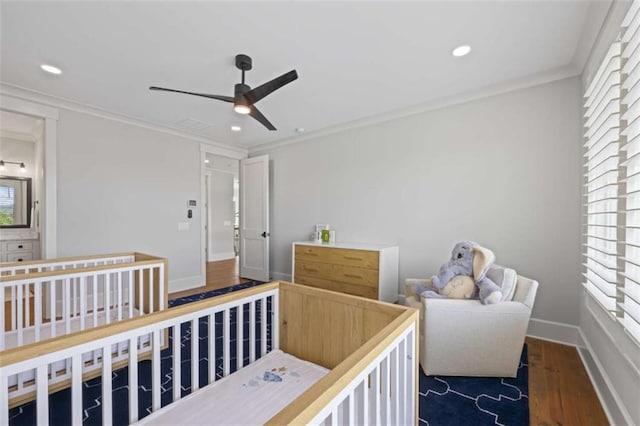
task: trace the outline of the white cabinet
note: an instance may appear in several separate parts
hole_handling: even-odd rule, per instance
[[[39,259],[39,240],[29,239],[31,240],[10,240],[0,241],[0,262],[19,262]]]
[[[342,243],[328,244],[309,242],[293,242],[293,262],[292,281],[296,283],[389,302],[396,302],[398,298],[398,272],[399,250],[397,246],[374,244]]]

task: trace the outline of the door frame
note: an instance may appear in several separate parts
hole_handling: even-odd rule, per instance
[[[48,259],[57,257],[57,158],[56,154],[57,138],[57,123],[59,115],[59,109],[41,104],[0,94],[0,109],[24,115],[28,115],[44,120],[43,161],[43,200],[44,208],[41,212],[42,216],[40,223],[43,230],[40,234],[41,258]]]
[[[205,204],[207,197],[205,185],[206,174],[206,168],[205,161],[207,153],[230,158],[236,160],[241,160],[249,157],[248,150],[244,149],[235,150],[213,145],[200,143],[200,183],[201,193],[200,197],[201,203],[201,221],[200,232],[201,238],[200,249],[201,279],[204,287],[206,284],[206,267],[207,259],[206,246],[207,230],[205,227],[207,220],[207,213]]]

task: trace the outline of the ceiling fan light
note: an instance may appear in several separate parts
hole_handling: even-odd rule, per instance
[[[236,104],[234,107],[235,112],[245,115],[250,113],[251,110],[249,106],[248,105]]]

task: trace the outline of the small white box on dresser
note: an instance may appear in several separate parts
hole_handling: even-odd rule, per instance
[[[296,283],[394,303],[398,300],[398,278],[399,248],[393,245],[360,243],[336,243],[330,244],[307,241],[293,243],[292,276],[292,281]]]

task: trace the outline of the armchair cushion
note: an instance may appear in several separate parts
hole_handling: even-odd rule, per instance
[[[502,302],[512,300],[515,293],[517,274],[514,269],[493,265],[487,273],[487,277],[490,279],[500,287],[502,292]]]

